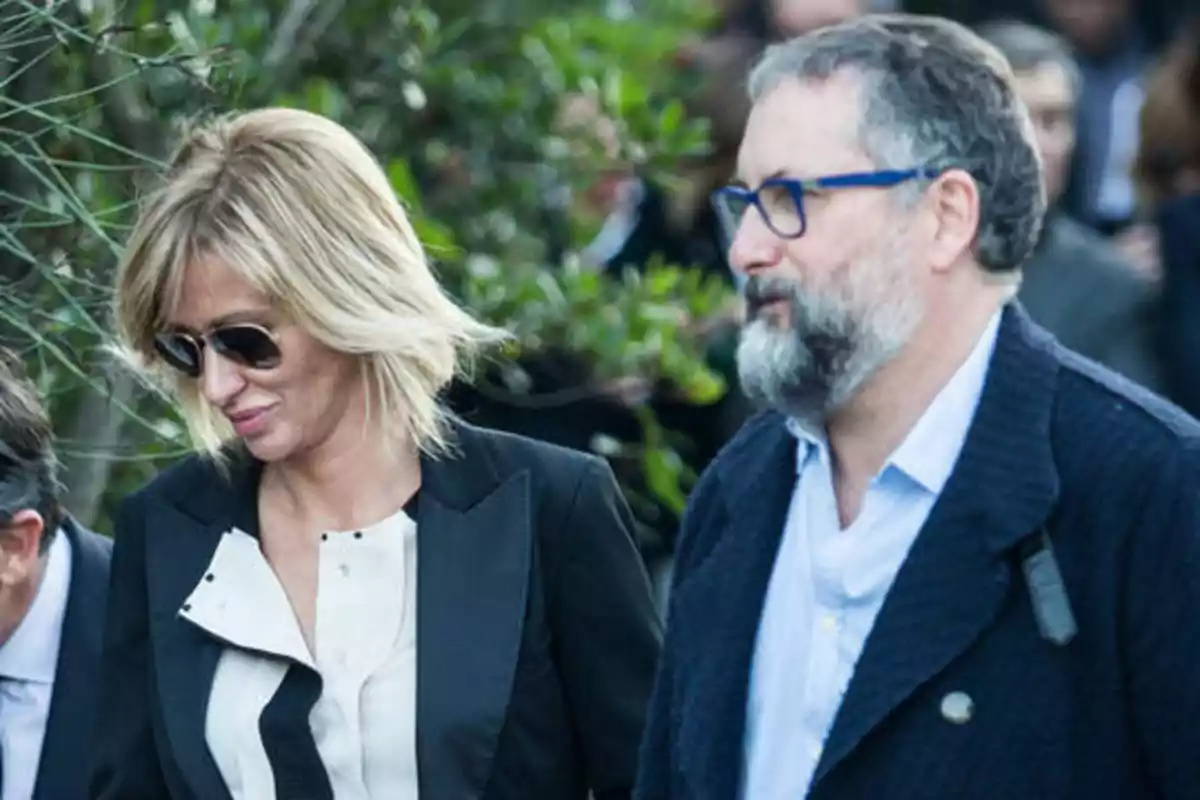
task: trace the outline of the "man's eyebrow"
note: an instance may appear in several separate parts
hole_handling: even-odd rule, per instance
[[[788,169],[777,169],[770,173],[761,181],[754,185],[760,186],[768,182],[782,178],[790,177]],[[748,187],[752,184],[736,175],[730,183],[744,187]]]

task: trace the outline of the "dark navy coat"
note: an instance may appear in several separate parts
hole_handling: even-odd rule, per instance
[[[956,467],[911,550],[875,623],[828,736],[809,796],[821,800],[950,800],[1123,800],[1200,798],[1200,424],[1175,407],[1063,349],[1014,305],[1006,309],[980,405]],[[734,798],[740,782],[747,688],[756,631],[794,483],[795,442],[776,413],[753,419],[703,476],[684,519],[665,647],[642,750],[637,798]],[[1046,527],[1078,628],[1073,640],[1057,645],[1040,633],[1022,563],[1026,544]],[[956,722],[941,713],[942,699],[958,691],[975,701],[969,720]]]

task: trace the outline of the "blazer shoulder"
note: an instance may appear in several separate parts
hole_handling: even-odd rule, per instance
[[[738,471],[764,451],[777,436],[787,436],[784,416],[776,410],[764,410],[752,416],[719,451],[717,455],[701,474],[697,482],[690,492],[682,523],[675,559],[678,574],[683,574],[695,564],[704,559],[715,543],[721,513],[725,506],[723,494],[726,490],[722,475]]]
[[[1061,379],[1055,412],[1056,427],[1075,435],[1090,430],[1093,434],[1102,428],[1109,439],[1119,439],[1135,451],[1153,453],[1168,449],[1188,449],[1200,444],[1200,422],[1179,407],[1152,391],[1086,358],[1064,348],[1058,348]]]
[[[1088,503],[1099,502],[1113,504],[1118,518],[1137,516],[1152,496],[1160,501],[1181,502],[1195,489],[1178,477],[1200,466],[1200,422],[1164,398],[1066,349],[1059,352],[1062,365],[1051,420],[1051,443],[1063,495]]]
[[[211,485],[223,480],[222,469],[213,458],[197,453],[193,453],[174,462],[159,472],[144,485],[125,497],[121,504],[142,506],[166,499],[191,496]]]
[[[552,486],[575,486],[580,476],[591,470],[609,471],[608,463],[598,456],[516,434],[460,423],[456,439],[468,458],[472,456],[471,450],[478,449],[484,451],[501,480],[516,472],[528,471],[542,482]]]

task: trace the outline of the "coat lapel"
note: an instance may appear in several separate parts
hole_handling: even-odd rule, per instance
[[[711,552],[693,570],[680,587],[672,606],[680,611],[670,619],[680,646],[679,662],[687,665],[682,691],[679,752],[681,771],[697,796],[736,797],[740,778],[748,680],[762,606],[785,523],[796,476],[796,442],[777,413],[760,416],[720,463],[718,478],[725,503],[712,522],[720,531]]]
[[[181,606],[197,585],[211,561],[223,533],[235,526],[253,535],[258,536],[257,489],[261,465],[242,453],[233,457],[227,477],[220,477],[214,468],[212,479],[202,483],[194,493],[183,494],[148,510],[146,525],[155,533],[146,537],[150,620],[159,697],[171,699],[162,706],[165,728],[172,747],[172,756],[197,797],[220,799],[231,797],[206,743],[205,729],[209,692],[223,645],[180,616]]]
[[[1011,584],[1009,551],[1021,539],[1037,530],[1049,516],[1058,493],[1058,479],[1048,441],[1058,364],[1050,337],[1032,325],[1019,306],[1006,307],[984,390],[956,467],[900,570],[868,638],[828,738],[814,778],[814,788],[888,715],[969,647],[995,618]]]
[[[422,465],[422,485],[418,507],[417,698],[417,748],[421,796],[470,798],[482,795],[503,725],[521,645],[533,551],[529,474],[522,471],[501,480],[475,430],[466,425],[456,428],[456,453],[440,459],[426,458]]]
[[[86,536],[72,519],[65,518],[60,528],[70,541],[72,556],[71,578],[51,702],[39,764],[35,795],[39,799],[70,798],[81,794],[84,786],[76,765],[93,725],[92,704],[101,649],[110,547],[93,534]]]

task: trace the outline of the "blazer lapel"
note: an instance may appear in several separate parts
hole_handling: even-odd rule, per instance
[[[60,531],[68,537],[72,553],[71,578],[50,708],[38,768],[35,797],[48,799],[73,797],[81,793],[83,787],[77,766],[93,723],[91,699],[95,692],[96,668],[100,655],[108,574],[108,556],[98,543],[84,539],[74,521],[66,517]]]
[[[699,796],[736,797],[740,779],[748,681],[763,602],[782,535],[796,477],[796,443],[778,414],[765,414],[752,424],[757,426],[733,446],[719,468],[717,492],[725,497],[725,506],[712,524],[721,529],[713,549],[678,588],[670,624],[676,628],[680,663],[688,665],[683,677],[679,732],[679,764],[688,784]]]
[[[235,526],[253,535],[258,536],[257,487],[261,465],[242,453],[233,460],[227,481],[214,472],[213,479],[194,492],[149,509],[145,524],[156,532],[146,538],[150,617],[158,694],[165,700],[162,712],[174,759],[197,797],[218,799],[231,797],[204,738],[209,695],[222,644],[179,616],[180,608],[204,575],[223,533]]]
[[[1058,480],[1049,443],[1049,430],[1058,365],[1049,336],[1034,327],[1016,304],[1005,309],[985,388],[956,467],[899,572],[866,643],[831,730],[814,778],[814,788],[879,724],[918,689],[967,649],[995,618],[1012,582],[1009,551],[1018,541],[1037,530],[1049,516],[1058,493]]]
[[[417,750],[421,796],[470,798],[482,795],[505,716],[519,654],[532,564],[533,539],[528,472],[520,472],[501,481],[474,430],[464,425],[456,428],[456,453],[441,459],[424,458],[418,511],[417,650]]]

